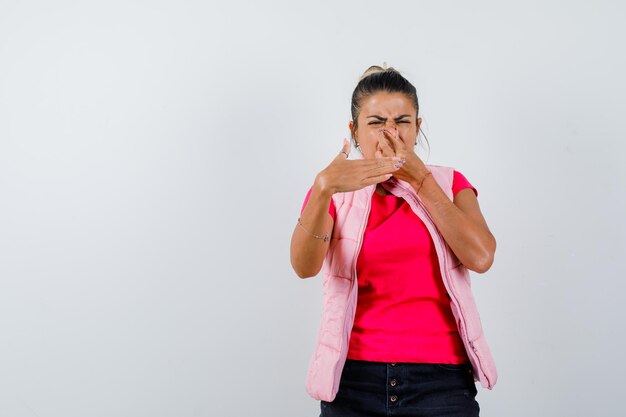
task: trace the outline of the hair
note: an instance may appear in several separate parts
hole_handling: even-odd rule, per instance
[[[351,113],[353,124],[353,130],[352,135],[354,141],[354,132],[358,125],[358,117],[360,113],[362,100],[367,97],[379,92],[396,93],[401,93],[411,100],[416,111],[416,121],[419,116],[419,105],[416,88],[393,67],[388,67],[383,63],[383,67],[379,66],[370,66],[361,76],[358,83],[353,92],[351,103]],[[426,139],[430,152],[430,146],[428,140],[419,127],[419,129]]]

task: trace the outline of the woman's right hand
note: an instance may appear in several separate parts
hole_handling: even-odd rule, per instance
[[[344,144],[341,151],[327,167],[318,174],[315,180],[316,184],[322,192],[331,195],[338,192],[343,192],[354,191],[365,187],[369,185],[380,183],[389,179],[395,171],[399,169],[402,165],[402,159],[398,157],[383,157],[375,159],[368,159],[348,160],[347,156],[350,150],[350,143],[344,138]]]

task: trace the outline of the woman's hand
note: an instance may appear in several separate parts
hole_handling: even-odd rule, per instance
[[[427,174],[428,170],[423,162],[415,153],[412,149],[406,145],[399,135],[398,130],[394,129],[392,130],[382,129],[380,134],[378,146],[375,155],[377,159],[392,157],[394,156],[402,159],[404,163],[393,175],[395,178],[403,180],[409,183],[420,183]]]
[[[428,188],[423,188],[426,192],[421,194],[421,200],[444,239],[462,264],[474,271],[480,273],[486,272],[490,267],[493,261],[496,245],[495,239],[489,230],[480,210],[475,194],[470,190],[464,190],[458,193],[451,202],[436,181],[432,180]],[[377,151],[375,153],[375,158],[385,158],[393,155],[403,157],[406,161],[402,168],[393,173],[394,177],[404,180],[419,190],[428,171],[426,167],[418,156],[407,146],[395,130],[389,131],[381,130]]]
[[[350,150],[350,143],[344,138],[344,144],[341,151],[327,167],[318,174],[315,181],[322,191],[331,195],[338,192],[354,191],[370,185],[386,181],[401,169],[403,164],[400,157],[394,155],[384,156],[374,159],[347,160],[347,156]]]

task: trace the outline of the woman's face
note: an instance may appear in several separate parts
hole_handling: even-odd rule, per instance
[[[361,100],[361,107],[356,126],[351,121],[349,126],[354,138],[359,145],[365,159],[374,159],[376,151],[380,149],[379,138],[383,135],[382,130],[386,129],[393,134],[397,131],[402,141],[411,149],[415,144],[421,119],[416,119],[416,110],[411,99],[402,93],[378,92]]]

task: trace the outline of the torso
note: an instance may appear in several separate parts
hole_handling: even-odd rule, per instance
[[[347,359],[383,362],[446,363],[455,364],[469,362],[450,305],[450,299],[440,273],[437,251],[426,225],[403,198],[388,192],[381,183],[376,185],[356,265],[357,286],[357,304],[349,341]]]

